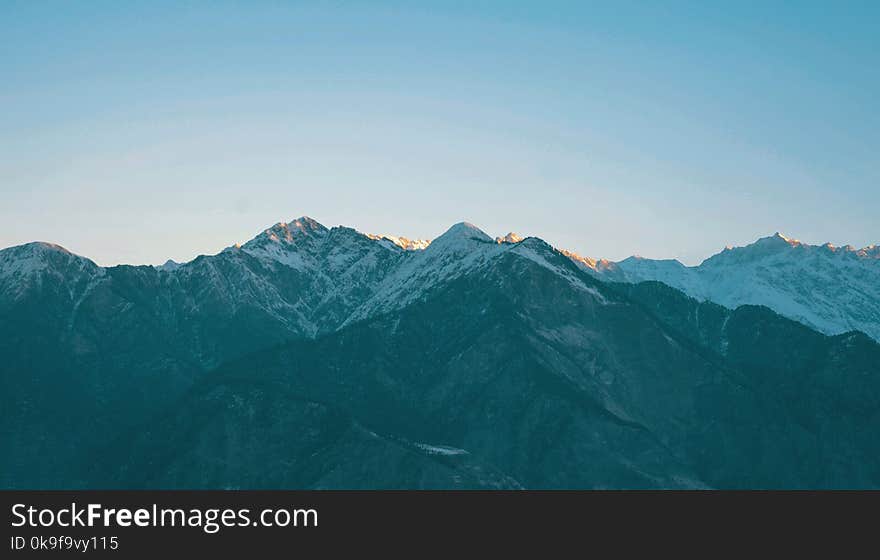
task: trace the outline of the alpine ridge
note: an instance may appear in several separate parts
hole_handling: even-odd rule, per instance
[[[617,263],[599,262],[572,254],[568,255],[584,270],[603,280],[634,283],[651,280],[659,281],[674,287],[699,300],[711,301],[732,309],[742,305],[764,305],[785,316],[803,323],[824,333],[833,335],[858,330],[880,341],[880,247],[873,245],[859,249],[850,246],[836,247],[828,243],[818,246],[810,245],[777,233],[743,247],[729,247],[694,267],[688,267],[676,260],[656,260],[639,257],[630,257]]]
[[[722,253],[691,269],[673,261],[598,261],[556,249],[537,237],[492,237],[468,222],[457,223],[431,242],[367,234],[303,217],[264,229],[250,241],[180,264],[101,267],[54,244],[36,243],[0,250],[0,448],[0,488],[880,488],[880,344],[858,331],[829,336],[808,325],[847,320],[869,335],[877,320],[855,311],[875,293],[877,250],[810,246],[777,235]],[[768,293],[771,305],[718,305],[726,287],[733,302]],[[830,315],[830,298],[843,298],[852,305]],[[798,311],[800,323],[782,316]]]

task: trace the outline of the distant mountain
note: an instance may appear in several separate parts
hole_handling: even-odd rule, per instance
[[[880,471],[880,345],[859,333],[828,337],[760,306],[730,309],[691,298],[661,283],[608,283],[538,238],[490,237],[469,223],[457,224],[432,242],[411,243],[321,224],[305,217],[268,228],[248,243],[177,265],[102,268],[57,246],[36,243],[0,251],[0,449],[0,486],[23,488],[524,488],[879,487]],[[610,276],[619,266],[604,262]]]
[[[827,334],[837,334],[858,330],[880,341],[880,247],[874,245],[862,248],[809,245],[777,233],[744,247],[728,248],[694,267],[688,267],[676,260],[656,260],[638,257],[631,257],[617,263],[599,262],[576,255],[571,256],[582,268],[601,279],[635,283],[655,279],[676,288],[697,299],[710,301],[732,308],[744,305],[764,305],[785,316],[803,323]]]

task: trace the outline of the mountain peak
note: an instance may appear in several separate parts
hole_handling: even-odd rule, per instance
[[[307,216],[302,216],[286,224],[288,228],[301,231],[305,233],[310,232],[325,232],[329,229],[312,218]]]
[[[783,241],[792,246],[801,245],[803,243],[797,239],[789,237],[777,231],[773,236]]]
[[[75,266],[83,270],[89,270],[101,273],[102,269],[89,259],[78,255],[57,244],[37,241],[0,250],[0,279],[9,278],[22,274],[28,274],[50,269],[65,269],[70,266]]]
[[[777,231],[771,236],[760,238],[749,246],[763,245],[761,246],[773,246],[782,247],[786,246],[795,247],[802,245],[800,241],[796,239],[788,237]]]
[[[755,259],[760,259],[785,255],[787,249],[798,249],[800,254],[814,254],[815,250],[825,254],[851,258],[880,258],[880,248],[876,245],[871,245],[860,249],[850,244],[837,246],[829,242],[819,245],[812,245],[777,232],[772,235],[761,238],[748,245],[735,247],[729,245],[722,251],[705,260],[703,264],[716,264],[720,262],[735,262],[729,260],[734,258],[736,262],[744,262]]]
[[[34,241],[0,250],[0,255],[4,256],[8,259],[20,259],[24,258],[43,259],[47,258],[68,260],[75,259],[89,260],[68,250],[64,247],[53,243],[40,241]]]
[[[784,252],[789,249],[804,248],[809,246],[796,239],[788,237],[777,231],[772,235],[760,238],[750,244],[743,246],[726,246],[723,251],[711,256],[703,261],[702,265],[713,266],[722,263],[741,263],[773,256]]]
[[[583,256],[575,252],[564,249],[559,249],[560,253],[572,260],[585,266],[590,269],[595,269],[598,261],[595,259],[587,256]]]
[[[450,227],[448,230],[435,240],[435,243],[441,240],[458,239],[475,239],[481,241],[492,241],[492,239],[484,232],[474,225],[468,222],[459,222]]]
[[[40,253],[53,252],[76,256],[76,255],[64,247],[56,244],[42,241],[35,241],[7,249],[9,250],[13,250],[19,253],[29,253],[33,254]]]
[[[416,251],[425,249],[431,244],[431,240],[425,239],[411,239],[400,236],[370,234],[366,234],[370,239],[377,240],[383,240],[389,242],[406,251]]]
[[[172,259],[168,259],[165,263],[159,266],[153,267],[158,269],[170,272],[176,270],[182,266],[182,264],[177,262]]]
[[[733,309],[743,305],[764,305],[784,316],[798,321],[827,334],[859,330],[880,341],[877,318],[880,314],[876,261],[880,258],[880,251],[874,246],[857,249],[849,245],[839,247],[832,244],[811,245],[777,232],[745,246],[729,247],[703,261],[699,266],[687,267],[673,261],[663,261],[631,257],[618,263],[625,274],[623,280],[630,283],[652,280],[663,282],[699,300],[707,300]],[[603,274],[604,279],[613,279],[609,274]]]
[[[512,244],[521,242],[524,238],[513,232],[509,232],[506,236],[502,237],[496,237],[495,241],[499,244],[507,243]]]
[[[464,249],[469,250],[474,245],[471,243],[475,241],[481,243],[487,242],[494,244],[494,240],[481,230],[472,224],[467,222],[460,222],[452,226],[440,236],[431,242],[428,248],[429,252]]]
[[[276,243],[284,242],[289,243],[293,242],[295,238],[305,235],[306,237],[313,234],[322,235],[326,234],[330,230],[315,220],[307,216],[303,216],[288,222],[279,222],[263,231],[261,234],[244,245],[245,248],[249,248],[256,244],[265,243],[266,240]]]
[[[864,257],[880,259],[880,245],[872,244],[857,251],[857,254]]]

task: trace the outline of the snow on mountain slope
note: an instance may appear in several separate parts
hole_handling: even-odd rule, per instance
[[[61,246],[44,242],[32,242],[23,245],[6,248],[0,251],[0,260],[3,264],[0,268],[0,279],[7,280],[21,279],[27,276],[35,274],[60,265],[74,265],[83,270],[98,267],[92,261],[76,255]]]
[[[343,326],[378,314],[401,308],[422,297],[434,288],[486,265],[503,254],[512,254],[526,259],[560,275],[576,287],[589,292],[600,301],[605,301],[595,288],[587,285],[579,275],[569,266],[564,266],[565,261],[556,250],[538,238],[520,238],[514,234],[510,234],[498,242],[472,224],[464,222],[454,225],[423,250],[408,253],[393,273],[389,274],[375,294],[350,316]]]
[[[0,296],[13,300],[21,297],[31,289],[56,288],[66,292],[71,299],[78,298],[94,280],[103,276],[104,270],[90,260],[72,253],[59,245],[42,242],[33,242],[0,250]]]
[[[575,263],[578,267],[592,275],[599,277],[606,281],[625,281],[623,273],[619,268],[617,263],[603,259],[594,259],[590,257],[582,256],[577,253],[563,249],[558,249],[561,254],[567,257]]]
[[[74,304],[59,308],[64,323],[72,324],[76,318],[80,302],[93,296],[98,299],[120,298],[119,309],[144,309],[172,325],[224,325],[237,317],[248,316],[268,329],[297,336],[311,336],[336,329],[359,306],[374,293],[379,284],[407,252],[392,243],[376,241],[350,228],[336,227],[329,229],[306,216],[287,223],[279,223],[265,230],[244,245],[234,245],[214,255],[203,255],[185,263],[170,263],[157,267],[122,266],[103,268],[58,246],[35,243],[0,251],[0,306],[31,293],[36,298],[45,297],[34,288],[49,287]],[[142,289],[153,299],[144,299],[137,295]]]
[[[498,242],[470,223],[458,223],[431,243],[397,237],[366,235],[344,226],[329,228],[306,216],[290,221],[275,224],[242,245],[235,244],[215,255],[203,255],[185,263],[170,262],[158,267],[113,267],[106,269],[55,246],[37,244],[6,250],[0,264],[0,281],[2,290],[22,289],[28,284],[14,281],[28,270],[43,270],[52,259],[80,263],[80,267],[56,278],[57,286],[77,286],[76,300],[81,301],[105,281],[105,289],[124,299],[119,305],[128,310],[145,302],[127,299],[133,281],[155,294],[156,314],[171,324],[218,324],[243,316],[251,317],[265,328],[298,336],[315,336],[379,313],[401,308],[447,282],[475,270],[504,253],[516,255],[559,274],[575,286],[600,296],[555,250],[541,240],[509,234]],[[78,308],[71,307],[65,321],[72,324]]]
[[[310,260],[329,231],[326,227],[306,216],[287,223],[277,223],[240,247],[242,251],[262,259],[274,260],[294,269],[303,270],[313,264]]]
[[[454,225],[442,235],[433,241],[423,250],[408,253],[398,266],[386,279],[374,295],[370,298],[347,319],[346,324],[367,318],[373,314],[396,308],[400,308],[417,299],[432,287],[459,275],[464,272],[486,262],[501,249],[489,236],[471,224],[463,222]]]
[[[593,286],[588,285],[578,273],[570,265],[561,253],[539,238],[529,237],[517,243],[510,249],[510,253],[523,257],[537,264],[561,277],[578,290],[589,292],[598,302],[603,304],[607,303],[605,297]]]
[[[647,280],[656,280],[673,286],[699,299],[710,299],[704,291],[704,287],[697,272],[674,259],[653,260],[638,256],[632,256],[616,264],[627,282],[639,282]]]
[[[763,305],[830,335],[857,329],[880,341],[880,247],[813,246],[776,234],[744,247],[728,248],[693,268],[674,260],[653,260],[634,256],[617,263],[554,250],[537,238],[523,238],[513,233],[493,239],[471,224],[458,223],[432,242],[392,236],[367,235],[345,227],[328,228],[306,216],[287,223],[277,223],[246,243],[182,264],[170,262],[156,268],[166,301],[180,301],[184,314],[203,313],[207,309],[226,309],[231,314],[257,309],[293,333],[315,335],[410,303],[434,288],[507,253],[526,258],[567,278],[573,285],[590,290],[570,267],[559,267],[559,252],[581,269],[602,280],[633,283],[649,280],[661,281],[701,300],[709,300],[731,308],[746,304]],[[71,302],[83,300],[95,287],[108,280],[107,270],[58,246],[45,243],[32,243],[0,251],[0,296],[12,301],[33,289],[46,286],[63,291]]]
[[[522,242],[524,238],[513,232],[509,232],[506,236],[502,237],[496,237],[495,239],[496,243],[517,243]]]
[[[376,291],[383,280],[409,253],[402,247],[384,240],[378,240],[349,228],[340,226],[329,229],[307,216],[288,223],[280,223],[266,230],[250,241],[239,247],[232,247],[213,258],[240,253],[254,258],[258,262],[252,267],[260,282],[265,278],[278,294],[277,298],[299,313],[303,332],[314,334],[335,329],[357,308]],[[263,266],[273,272],[268,275],[262,270]],[[185,264],[180,270],[185,274],[187,269]]]
[[[424,250],[432,241],[425,239],[409,239],[405,237],[386,235],[366,234],[371,239],[378,240],[384,242],[388,242],[401,248],[409,251]]]
[[[732,308],[747,304],[764,305],[785,316],[803,323],[827,334],[837,334],[853,330],[861,331],[880,341],[880,251],[875,244],[858,250],[850,246],[836,247],[830,244],[812,246],[776,233],[744,247],[727,248],[694,267],[688,267],[676,260],[659,260],[631,257],[617,263],[618,272],[577,260],[585,269],[601,279],[634,283],[651,280],[663,282],[701,300],[708,300]]]

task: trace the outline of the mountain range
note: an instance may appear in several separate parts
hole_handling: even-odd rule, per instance
[[[861,331],[880,341],[880,247],[873,245],[860,249],[851,246],[835,247],[829,243],[819,246],[809,245],[777,233],[744,247],[729,247],[694,267],[688,267],[676,260],[653,260],[635,256],[616,263],[570,255],[583,268],[601,279],[634,283],[656,279],[702,301],[711,301],[733,309],[741,305],[764,305],[785,316],[803,323],[826,334],[838,334],[854,330]]]
[[[634,257],[614,264],[557,250],[540,239],[512,234],[493,239],[471,224],[458,223],[432,242],[363,234],[346,227],[328,228],[307,217],[271,226],[246,243],[181,264],[101,267],[54,244],[32,243],[0,251],[0,448],[0,486],[7,488],[857,488],[880,487],[880,323],[877,299],[879,250],[808,246],[778,235],[716,255],[697,267]]]

